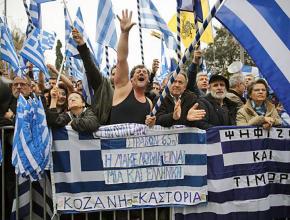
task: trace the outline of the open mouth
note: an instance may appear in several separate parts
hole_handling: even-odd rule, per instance
[[[145,79],[144,77],[139,77],[138,80],[139,81],[143,82]]]

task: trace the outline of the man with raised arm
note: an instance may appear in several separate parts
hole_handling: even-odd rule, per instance
[[[131,29],[136,23],[131,22],[132,16],[132,12],[128,13],[128,10],[122,10],[122,18],[118,17],[120,24],[121,32],[117,50],[117,66],[115,75],[114,80],[114,85],[115,89],[114,91],[112,109],[111,108],[110,124],[127,123],[135,123],[151,125],[155,124],[155,117],[148,116],[150,113],[152,107],[152,103],[149,98],[145,97],[145,90],[149,80],[149,70],[143,65],[138,65],[133,68],[130,73],[130,80],[128,73],[129,73],[129,69],[127,60],[128,56],[128,43],[129,33]]]
[[[110,80],[102,75],[99,70],[94,61],[91,55],[91,53],[84,40],[82,36],[77,29],[74,28],[72,32],[73,37],[76,42],[79,46],[77,48],[79,52],[83,62],[89,86],[94,90],[94,94],[92,100],[91,106],[101,125],[108,124],[109,120],[110,112],[112,104],[113,90]]]

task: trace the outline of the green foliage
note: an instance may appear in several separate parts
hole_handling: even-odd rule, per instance
[[[237,41],[225,28],[221,27],[222,28],[215,28],[216,34],[216,35],[214,39],[214,43],[209,44],[207,48],[204,51],[204,55],[206,62],[207,68],[213,73],[221,73],[226,76],[228,76],[227,68],[233,61],[237,61],[240,60],[240,45]],[[254,62],[253,61],[249,55],[245,52],[244,55],[244,64],[246,65],[255,66]]]
[[[55,66],[58,70],[60,69],[63,58],[63,56],[61,52],[62,44],[60,40],[57,40],[56,51],[56,55]]]

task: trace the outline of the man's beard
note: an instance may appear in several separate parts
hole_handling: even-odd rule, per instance
[[[210,93],[212,96],[213,97],[216,99],[224,99],[226,96],[226,91],[223,91],[225,92],[221,95],[216,93],[217,92],[211,91],[210,92]]]

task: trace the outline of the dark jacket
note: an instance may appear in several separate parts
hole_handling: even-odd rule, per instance
[[[16,117],[15,118],[17,111],[17,98],[15,98],[12,94],[12,93],[8,95],[8,92],[7,94],[7,98],[5,101],[5,103],[1,103],[4,105],[1,105],[0,118],[0,126],[4,126],[15,125]],[[9,119],[4,118],[4,114],[9,110],[11,110],[14,114],[14,115],[13,119],[9,120]],[[45,112],[46,110],[46,101],[44,96],[42,95],[41,94],[40,98],[43,104],[44,108]],[[30,94],[30,97],[33,97],[35,96],[32,94]],[[29,95],[28,97],[24,97],[27,99],[29,98]]]
[[[193,93],[189,91],[185,90],[180,99],[181,99],[181,116],[179,120],[175,120],[173,119],[173,115],[175,104],[173,99],[171,95],[169,94],[165,97],[159,109],[156,114],[156,124],[160,125],[164,127],[169,127],[173,125],[184,125],[194,127],[196,126],[196,122],[192,122],[187,120],[187,114],[189,110],[197,101],[197,96]]]
[[[11,125],[13,125],[14,124],[12,120],[7,120],[9,119],[4,118],[4,114],[8,111],[9,107],[15,114],[16,109],[16,105],[17,101],[13,96],[11,90],[8,85],[1,80],[3,79],[0,79],[0,126]],[[13,107],[11,106],[13,103]]]
[[[203,98],[199,99],[200,108],[205,110],[206,112],[205,118],[197,122],[200,129],[205,129],[205,130],[211,127],[218,126],[236,125],[236,113],[237,112],[236,103],[233,102],[227,98],[224,98],[223,103],[224,101],[224,105],[222,106],[210,95],[212,94],[208,94]]]
[[[86,108],[78,117],[74,116],[71,112],[62,113],[58,113],[55,107],[51,109],[48,109],[46,113],[48,126],[52,127],[53,128],[63,127],[67,125],[71,122],[71,127],[75,130],[79,132],[93,132],[97,130],[100,126],[100,124],[96,116],[92,110],[91,108]]]
[[[94,89],[94,94],[92,100],[91,106],[93,111],[97,117],[98,120],[101,125],[107,124],[109,118],[112,105],[113,89],[110,80],[102,75],[96,65],[86,44],[82,45],[83,46],[78,46],[78,50],[83,61],[84,66],[89,86]]]
[[[227,94],[226,97],[229,98],[229,99],[237,104],[237,110],[238,110],[246,103],[246,99],[235,91],[231,89],[229,89]]]
[[[188,68],[187,74],[188,76],[188,80],[187,89],[197,95],[197,97],[204,97],[205,95],[205,93],[197,87],[196,77],[198,72],[200,71],[200,67],[194,63],[191,63]]]

